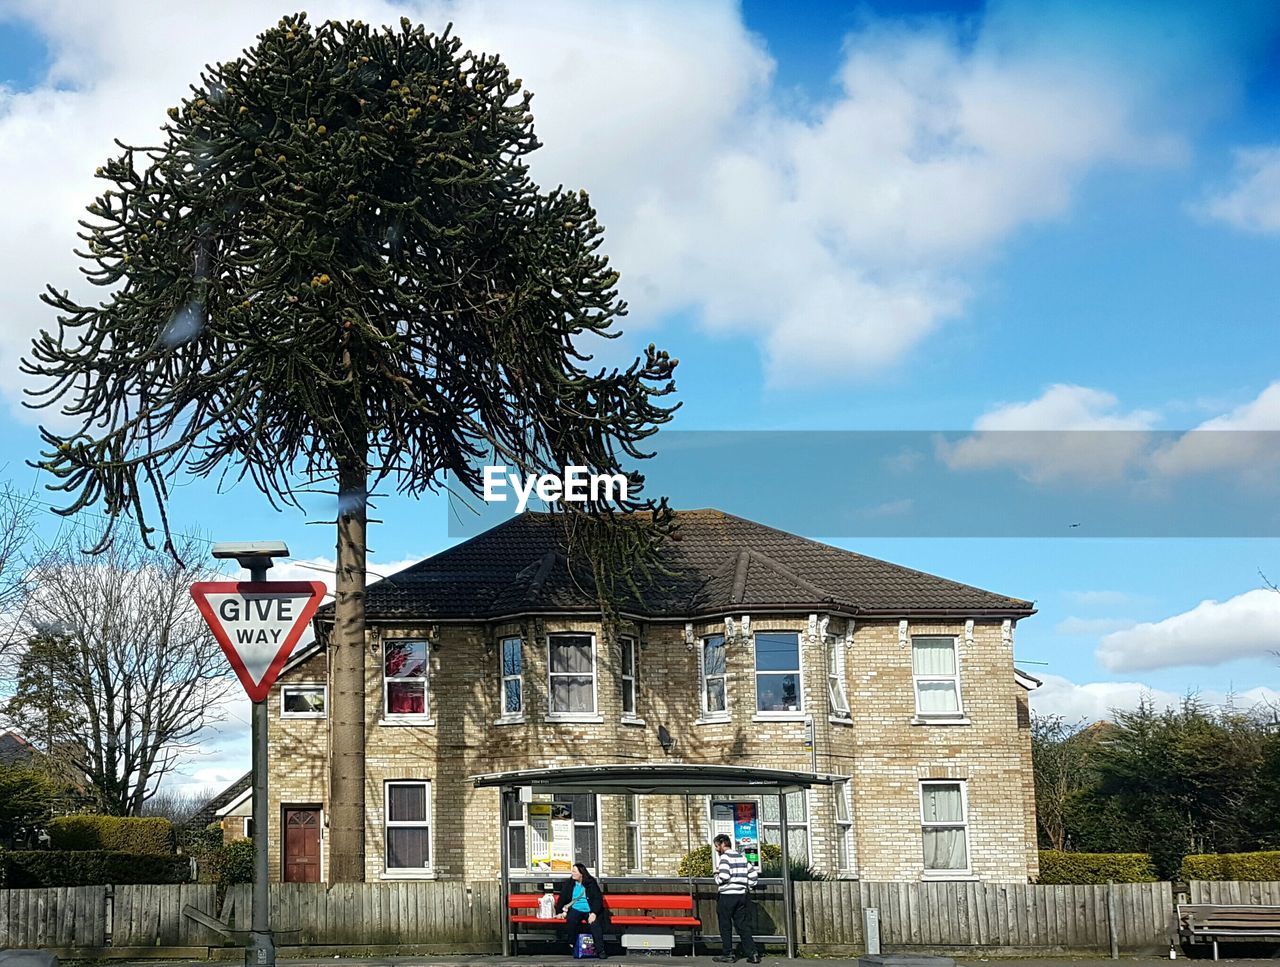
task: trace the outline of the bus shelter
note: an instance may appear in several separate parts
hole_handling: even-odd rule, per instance
[[[501,798],[499,811],[500,877],[500,902],[504,920],[503,956],[511,956],[511,932],[507,914],[511,875],[509,846],[505,820],[508,797],[516,796],[521,788],[528,788],[532,794],[675,796],[686,799],[686,839],[691,839],[688,805],[691,797],[778,796],[783,897],[783,925],[788,959],[796,957],[794,905],[788,841],[787,794],[842,782],[843,777],[812,772],[718,764],[661,763],[628,763],[520,770],[475,776],[472,781],[477,788],[498,788]]]

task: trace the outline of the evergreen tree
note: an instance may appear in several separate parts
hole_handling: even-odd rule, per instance
[[[235,60],[209,67],[179,106],[172,107],[160,146],[122,146],[97,173],[109,186],[90,207],[81,238],[90,281],[109,290],[103,302],[84,303],[51,286],[44,298],[58,313],[58,330],[38,337],[24,369],[42,381],[38,405],[57,405],[81,427],[70,435],[46,427],[43,465],[69,497],[66,514],[97,504],[167,538],[166,492],[176,474],[248,476],[271,500],[294,504],[299,490],[330,481],[338,495],[336,607],[330,657],[334,686],[331,759],[332,875],[336,881],[363,879],[364,587],[368,493],[384,480],[413,495],[451,485],[479,492],[478,462],[485,457],[527,473],[556,471],[570,463],[609,473],[642,456],[643,442],[670,417],[675,360],[653,347],[626,369],[589,369],[584,349],[592,337],[613,337],[625,307],[601,245],[603,232],[585,192],[538,188],[524,162],[537,145],[528,93],[497,57],[469,52],[447,30],[437,37],[403,19],[399,29],[329,21],[315,27],[299,15],[284,19]],[[597,577],[650,553],[661,536],[665,507],[638,504],[582,507]]]

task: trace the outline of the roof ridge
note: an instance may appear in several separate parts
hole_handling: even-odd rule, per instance
[[[767,567],[782,575],[798,586],[820,597],[833,602],[838,600],[834,592],[804,578],[763,552],[752,550],[747,552],[753,560],[758,560]]]

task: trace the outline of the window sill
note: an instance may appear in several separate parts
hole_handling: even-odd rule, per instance
[[[966,871],[924,871],[921,875],[921,881],[977,881],[979,878],[973,873]]]
[[[433,880],[437,878],[437,874],[431,870],[401,870],[391,871],[387,870],[382,872],[378,878],[382,880]]]
[[[391,715],[380,718],[377,724],[384,727],[432,727],[436,724],[434,718],[423,716],[397,716]]]
[[[493,721],[493,725],[503,726],[507,725],[524,724],[526,720],[522,714],[513,716],[503,716]]]
[[[281,713],[280,720],[307,720],[318,721],[326,719],[326,715],[322,713]]]
[[[604,720],[602,716],[595,714],[565,713],[549,713],[546,717],[545,722],[552,723],[603,724]]]
[[[851,716],[841,716],[831,715],[829,718],[829,722],[833,724],[845,726],[852,726],[853,722]]]
[[[693,724],[698,725],[706,725],[731,724],[731,718],[728,714],[718,715],[708,715],[695,719]]]
[[[963,726],[968,726],[972,724],[966,716],[952,717],[914,716],[911,721],[910,725]]]
[[[752,722],[803,722],[807,721],[807,714],[800,711],[771,712],[765,711],[757,711],[752,717]]]
[[[643,718],[632,715],[623,715],[620,719],[620,724],[631,726],[645,726],[646,722]]]

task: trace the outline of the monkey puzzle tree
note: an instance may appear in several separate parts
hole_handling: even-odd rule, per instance
[[[438,37],[402,19],[399,30],[331,21],[314,27],[300,14],[283,20],[233,61],[209,67],[167,123],[159,146],[126,146],[97,172],[108,184],[81,224],[89,280],[110,290],[102,304],[86,304],[51,286],[43,299],[58,311],[58,333],[41,333],[23,366],[40,381],[37,405],[57,405],[81,427],[70,434],[46,427],[43,465],[70,499],[65,514],[101,502],[110,516],[131,516],[146,535],[159,528],[171,548],[165,506],[168,484],[177,474],[248,476],[270,498],[292,504],[301,485],[333,480],[338,495],[336,601],[330,656],[334,687],[331,760],[333,878],[362,879],[363,769],[363,698],[364,586],[368,492],[385,479],[410,495],[440,488],[444,476],[477,493],[477,463],[486,456],[528,472],[550,472],[569,462],[614,473],[669,416],[675,361],[653,347],[626,370],[588,369],[583,340],[618,335],[613,322],[626,311],[601,245],[602,229],[584,191],[540,190],[527,172],[525,157],[537,147],[528,94],[497,57],[466,52],[448,30]],[[579,508],[605,512],[604,544],[627,553],[649,547],[648,516],[610,513],[638,506]]]

